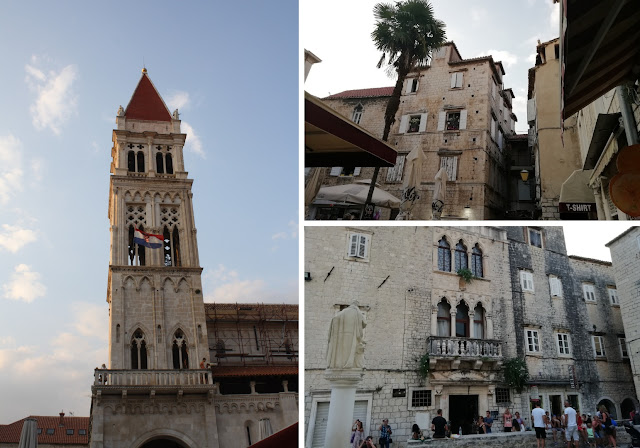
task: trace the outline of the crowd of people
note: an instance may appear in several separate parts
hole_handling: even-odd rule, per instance
[[[589,448],[617,447],[616,432],[617,422],[612,418],[607,409],[602,405],[594,415],[581,413],[566,400],[563,415],[551,414],[540,407],[540,402],[536,401],[531,413],[533,428],[536,434],[537,448],[545,448],[547,435],[551,435],[555,444],[566,442],[568,448],[590,447]],[[373,437],[365,437],[363,423],[357,419],[352,426],[351,448],[376,448]],[[512,414],[507,408],[502,416],[503,432],[524,431],[530,429],[526,425],[526,420],[522,418],[519,412]],[[447,438],[451,433],[450,423],[442,415],[442,409],[437,409],[437,415],[432,419],[431,426],[432,438]],[[480,416],[473,422],[474,430],[479,434],[491,434],[495,420],[490,411],[486,411],[486,416]],[[382,448],[389,448],[392,441],[392,429],[387,419],[383,419],[382,424],[378,426],[379,438],[377,447]],[[415,423],[412,428],[412,440],[423,440],[429,436]]]

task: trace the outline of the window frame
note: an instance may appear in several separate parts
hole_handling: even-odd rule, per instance
[[[530,246],[537,247],[541,249],[544,249],[543,233],[541,229],[531,228],[533,227],[528,227],[527,230],[527,234],[528,242]],[[538,246],[532,243],[531,235],[532,231],[538,234],[540,242],[540,246]]]
[[[526,353],[531,354],[541,354],[540,334],[538,329],[529,328],[525,328],[525,345]],[[533,346],[533,350],[530,349],[530,343],[529,338],[532,337]],[[527,334],[531,331],[531,335]]]
[[[471,253],[471,270],[474,276],[478,278],[484,278],[483,254],[484,253],[477,242],[472,248]],[[477,268],[479,265],[479,271]]]
[[[451,272],[452,263],[451,250],[451,244],[445,236],[441,236],[443,237],[438,241],[437,252],[437,270],[441,272]],[[443,268],[447,268],[447,261],[448,263],[448,269],[440,269],[441,254],[443,254]],[[443,240],[449,247],[441,246]]]
[[[618,342],[620,350],[621,358],[624,359],[629,359],[629,348],[627,343],[626,342],[626,337],[618,337]]]
[[[349,231],[347,238],[347,259],[355,261],[359,260],[364,261],[368,261],[371,241],[371,235],[366,233],[361,232]],[[353,245],[354,243],[353,238],[357,238],[356,244],[355,251]],[[360,239],[365,238],[364,242]],[[363,249],[361,252],[361,248]]]
[[[603,335],[592,335],[592,346],[593,350],[594,358],[605,358],[606,360],[606,353],[604,337]],[[599,345],[601,350],[601,354],[598,354],[598,349],[597,351],[596,345]],[[598,341],[598,344],[596,344],[596,341]]]
[[[325,394],[313,397],[311,405],[311,411],[309,416],[305,446],[312,446],[314,437],[318,403],[330,403],[330,395],[323,395]],[[364,434],[368,434],[375,429],[370,424],[371,420],[373,397],[373,393],[356,393],[354,400],[354,406],[356,401],[367,401],[367,417],[363,423]],[[326,441],[326,434],[325,439]]]
[[[450,89],[460,89],[464,88],[464,72],[462,71],[458,71],[456,72],[452,72],[451,74],[451,78]]]
[[[510,404],[511,402],[510,392],[510,388],[506,387],[496,387],[495,391],[496,403],[497,404]],[[501,398],[505,398],[505,394],[506,396],[506,400],[501,400]]]
[[[409,411],[415,410],[417,411],[433,409],[435,405],[434,402],[435,402],[434,397],[433,388],[429,387],[409,387],[407,404]],[[430,404],[425,406],[413,406],[414,400],[414,392],[429,392],[429,400]]]
[[[520,272],[520,283],[522,291],[523,292],[527,292],[534,293],[535,289],[533,277],[533,273],[532,272],[527,270],[521,269]],[[531,284],[531,288],[530,289],[526,287],[527,285],[527,280],[529,280]],[[524,278],[527,277],[529,278]]]
[[[456,110],[454,111],[446,111],[445,120],[445,131],[457,131],[461,129],[461,110]],[[450,116],[452,116],[455,114],[459,115],[458,116],[457,121],[457,127],[450,127]]]
[[[568,357],[572,356],[571,337],[569,333],[563,332],[556,332],[556,346],[557,352],[559,356]],[[563,354],[563,349],[565,351]]]
[[[592,303],[596,303],[597,299],[595,293],[595,285],[592,283],[587,283],[583,282],[582,285],[583,293],[583,297],[585,301],[585,302]],[[589,293],[591,293],[592,297],[593,298],[589,298]],[[590,289],[590,291],[587,290]]]
[[[620,307],[620,304],[619,298],[618,296],[616,287],[608,286],[607,285],[607,290],[610,302],[611,305]]]
[[[558,276],[551,274],[549,275],[549,279],[550,293],[551,297],[556,297],[561,298],[563,297],[562,282],[561,280]],[[556,286],[556,291],[559,293],[555,294],[554,293],[554,283]]]
[[[354,108],[352,114],[352,121],[356,124],[360,124],[364,111],[364,106],[360,103],[358,103]]]
[[[440,168],[445,168],[449,181],[457,181],[457,170],[458,156],[440,156]]]
[[[402,182],[403,176],[404,166],[408,153],[398,153],[396,157],[396,162],[393,167],[387,168],[387,174],[385,180],[386,183],[398,183]]]

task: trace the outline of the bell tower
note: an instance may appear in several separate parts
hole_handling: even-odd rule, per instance
[[[197,369],[201,359],[209,358],[198,252],[191,191],[192,182],[184,168],[183,149],[186,135],[181,132],[178,110],[171,114],[148,76],[147,70],[143,69],[141,78],[126,108],[119,107],[113,138],[108,214],[111,232],[111,244],[107,299],[110,311],[109,369]]]

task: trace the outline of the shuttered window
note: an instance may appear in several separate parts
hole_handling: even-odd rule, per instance
[[[364,259],[368,258],[369,243],[370,239],[369,235],[362,234],[356,233],[352,233],[349,237],[349,244],[348,257],[362,258]]]
[[[457,73],[452,73],[451,80],[451,88],[462,88],[463,86],[463,72],[455,72]]]
[[[562,297],[562,286],[561,281],[558,277],[554,276],[550,276],[549,278],[550,290],[551,296],[560,297]]]
[[[327,428],[327,422],[330,402],[317,402],[316,415],[314,423],[313,435],[311,441],[311,448],[324,448]],[[361,421],[365,430],[365,436],[367,432],[367,418],[368,400],[356,400],[354,404],[354,412],[350,423],[353,423],[357,419]],[[345,448],[348,444],[348,440],[345,446]]]
[[[440,168],[445,168],[447,173],[449,181],[455,181],[457,178],[457,163],[458,157],[441,157]]]
[[[590,302],[595,302],[596,300],[595,293],[595,289],[593,284],[583,284],[583,293],[585,301]]]
[[[395,166],[388,168],[386,182],[392,183],[393,182],[401,182],[403,175],[403,171],[406,158],[407,154],[398,154],[397,156]]]
[[[523,291],[532,292],[534,292],[534,288],[533,277],[532,273],[527,271],[522,270],[520,273],[521,286]]]
[[[403,134],[406,133],[421,133],[426,131],[428,113],[424,113],[403,115],[400,122],[399,133]]]

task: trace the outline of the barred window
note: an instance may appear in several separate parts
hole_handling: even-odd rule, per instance
[[[467,248],[463,243],[461,239],[456,245],[455,250],[455,263],[456,271],[463,269],[468,269],[468,263]]]
[[[477,243],[472,250],[472,272],[475,277],[483,278],[482,252]]]
[[[506,388],[496,388],[495,393],[496,391],[496,402],[499,403],[510,403],[510,389]]]
[[[430,407],[432,403],[432,399],[431,390],[414,390],[412,393],[412,407]]]
[[[451,272],[451,255],[450,246],[445,237],[444,237],[439,241],[438,252],[438,268],[440,271]]]

